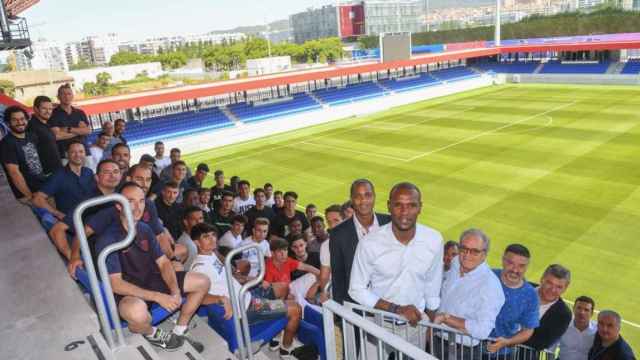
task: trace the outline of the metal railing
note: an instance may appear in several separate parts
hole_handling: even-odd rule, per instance
[[[505,360],[517,359],[522,360],[550,360],[556,358],[552,352],[545,350],[539,351],[524,345],[506,347],[495,353],[490,353],[486,347],[495,340],[491,338],[479,339],[444,325],[438,325],[430,322],[426,314],[416,327],[411,327],[403,316],[376,309],[374,309],[351,303],[345,301],[344,305],[346,309],[362,319],[374,323],[387,331],[402,338],[427,353],[440,360],[486,359]],[[355,348],[347,346],[346,352],[352,354],[356,352]],[[362,353],[362,341],[359,349]],[[346,334],[351,337],[356,334]]]
[[[118,312],[106,264],[106,259],[109,254],[127,247],[132,243],[136,235],[135,224],[129,202],[125,197],[119,194],[113,194],[84,201],[78,205],[73,214],[74,227],[80,243],[81,253],[86,271],[90,281],[91,291],[97,310],[103,334],[109,347],[113,350],[126,346]],[[120,203],[127,222],[127,226],[128,230],[127,235],[122,241],[109,245],[102,251],[98,257],[98,270],[100,274],[108,307],[109,314],[113,323],[116,335],[117,342],[114,342],[113,335],[104,303],[104,299],[100,289],[100,282],[96,275],[91,253],[89,246],[82,219],[82,214],[89,208],[107,203],[114,202]]]
[[[249,322],[247,318],[246,307],[244,296],[249,289],[261,283],[265,275],[265,266],[264,255],[258,244],[254,243],[233,249],[227,254],[225,259],[226,279],[232,307],[234,314],[233,318],[236,338],[238,346],[238,352],[241,360],[247,359],[253,360],[253,351],[251,343],[251,336],[249,326]],[[257,277],[247,282],[242,286],[237,294],[233,285],[233,271],[232,260],[235,256],[253,248],[257,249],[259,256],[259,260],[260,270]]]
[[[348,349],[345,353],[344,360],[371,359],[386,360],[391,353],[395,353],[395,360],[411,359],[416,360],[437,360],[433,356],[397,335],[391,333],[386,329],[358,315],[351,310],[332,300],[328,300],[323,305],[323,322],[327,360],[336,360],[338,356],[336,348],[335,329],[334,319],[336,316],[341,324],[343,335],[343,342]],[[375,347],[375,353],[372,353],[367,343],[372,343]],[[354,350],[358,343],[360,350],[359,354]]]

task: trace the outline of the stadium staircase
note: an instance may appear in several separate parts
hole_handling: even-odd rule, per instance
[[[321,99],[311,92],[307,92],[307,96],[308,95],[315,101],[319,104],[321,105],[325,105],[325,104]]]
[[[379,88],[388,93],[393,93],[393,91],[385,86],[381,81],[377,81],[373,83],[376,84]]]
[[[228,106],[221,106],[220,108],[223,113],[226,116],[232,121],[237,124],[240,123],[240,119],[233,114],[227,107]]]
[[[534,74],[539,74],[542,70],[544,66],[543,62],[542,64],[541,62],[536,68],[533,73]]]
[[[606,72],[606,74],[613,74],[611,75],[617,74],[621,74],[621,73],[624,68],[626,64],[624,63],[618,62],[614,62],[613,64],[612,62]]]

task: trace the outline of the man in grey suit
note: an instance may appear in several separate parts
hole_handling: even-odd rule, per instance
[[[376,230],[381,226],[389,223],[391,219],[389,215],[375,213],[373,208],[375,203],[375,187],[368,179],[358,179],[351,184],[350,195],[355,215],[330,230],[330,240],[329,244],[330,252],[332,279],[332,296],[335,301],[341,304],[345,301],[354,302],[348,294],[351,270],[352,265],[358,243],[368,233]]]

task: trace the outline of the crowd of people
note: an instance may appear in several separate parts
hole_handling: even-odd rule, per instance
[[[562,296],[571,284],[571,271],[560,264],[550,264],[536,284],[525,278],[532,255],[525,245],[514,243],[503,249],[501,266],[493,269],[487,261],[491,240],[482,230],[473,228],[464,231],[457,241],[444,242],[441,232],[417,222],[422,210],[422,192],[416,185],[401,181],[390,189],[387,201],[388,214],[375,212],[376,191],[373,183],[366,179],[355,180],[347,190],[349,201],[328,206],[321,215],[315,205],[299,206],[296,191],[279,191],[270,183],[252,189],[251,181],[234,176],[227,183],[223,170],[214,171],[212,188],[205,185],[210,169],[206,163],[198,164],[193,174],[176,147],[166,156],[163,142],[155,143],[155,154],[146,154],[133,164],[124,121],[104,122],[94,144],[86,144],[90,129],[85,112],[73,106],[73,90],[67,85],[59,87],[57,107],[47,96],[36,97],[32,117],[21,107],[8,107],[3,115],[10,132],[0,141],[1,161],[16,198],[42,218],[49,218],[49,236],[67,263],[72,278],[83,264],[75,228],[84,227],[94,259],[106,247],[123,239],[129,230],[121,204],[105,204],[85,211],[82,224],[73,224],[73,211],[83,200],[119,192],[129,201],[135,222],[136,237],[132,245],[107,257],[107,268],[120,314],[133,333],[140,333],[152,344],[172,351],[187,342],[201,352],[205,345],[188,336],[188,323],[200,305],[217,304],[223,307],[225,320],[241,312],[231,307],[230,294],[264,270],[264,280],[245,295],[243,311],[251,323],[287,316],[287,324],[282,336],[268,345],[283,358],[295,358],[294,339],[300,323],[304,306],[320,306],[330,298],[339,303],[352,302],[403,316],[412,327],[425,319],[467,336],[446,337],[442,330],[434,331],[430,351],[443,360],[454,347],[460,359],[522,358],[522,348],[537,352],[559,348],[559,359],[619,360],[636,359],[620,333],[622,317],[612,310],[601,310],[594,322],[595,301],[587,296],[578,296],[571,307]],[[154,302],[171,311],[181,310],[175,326],[171,332],[152,326],[149,308]],[[233,257],[233,289],[227,288],[225,258],[233,249],[255,244]]]

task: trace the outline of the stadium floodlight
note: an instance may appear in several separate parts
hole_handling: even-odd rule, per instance
[[[501,0],[496,0],[496,13],[495,34],[495,46],[500,46],[501,44]]]

